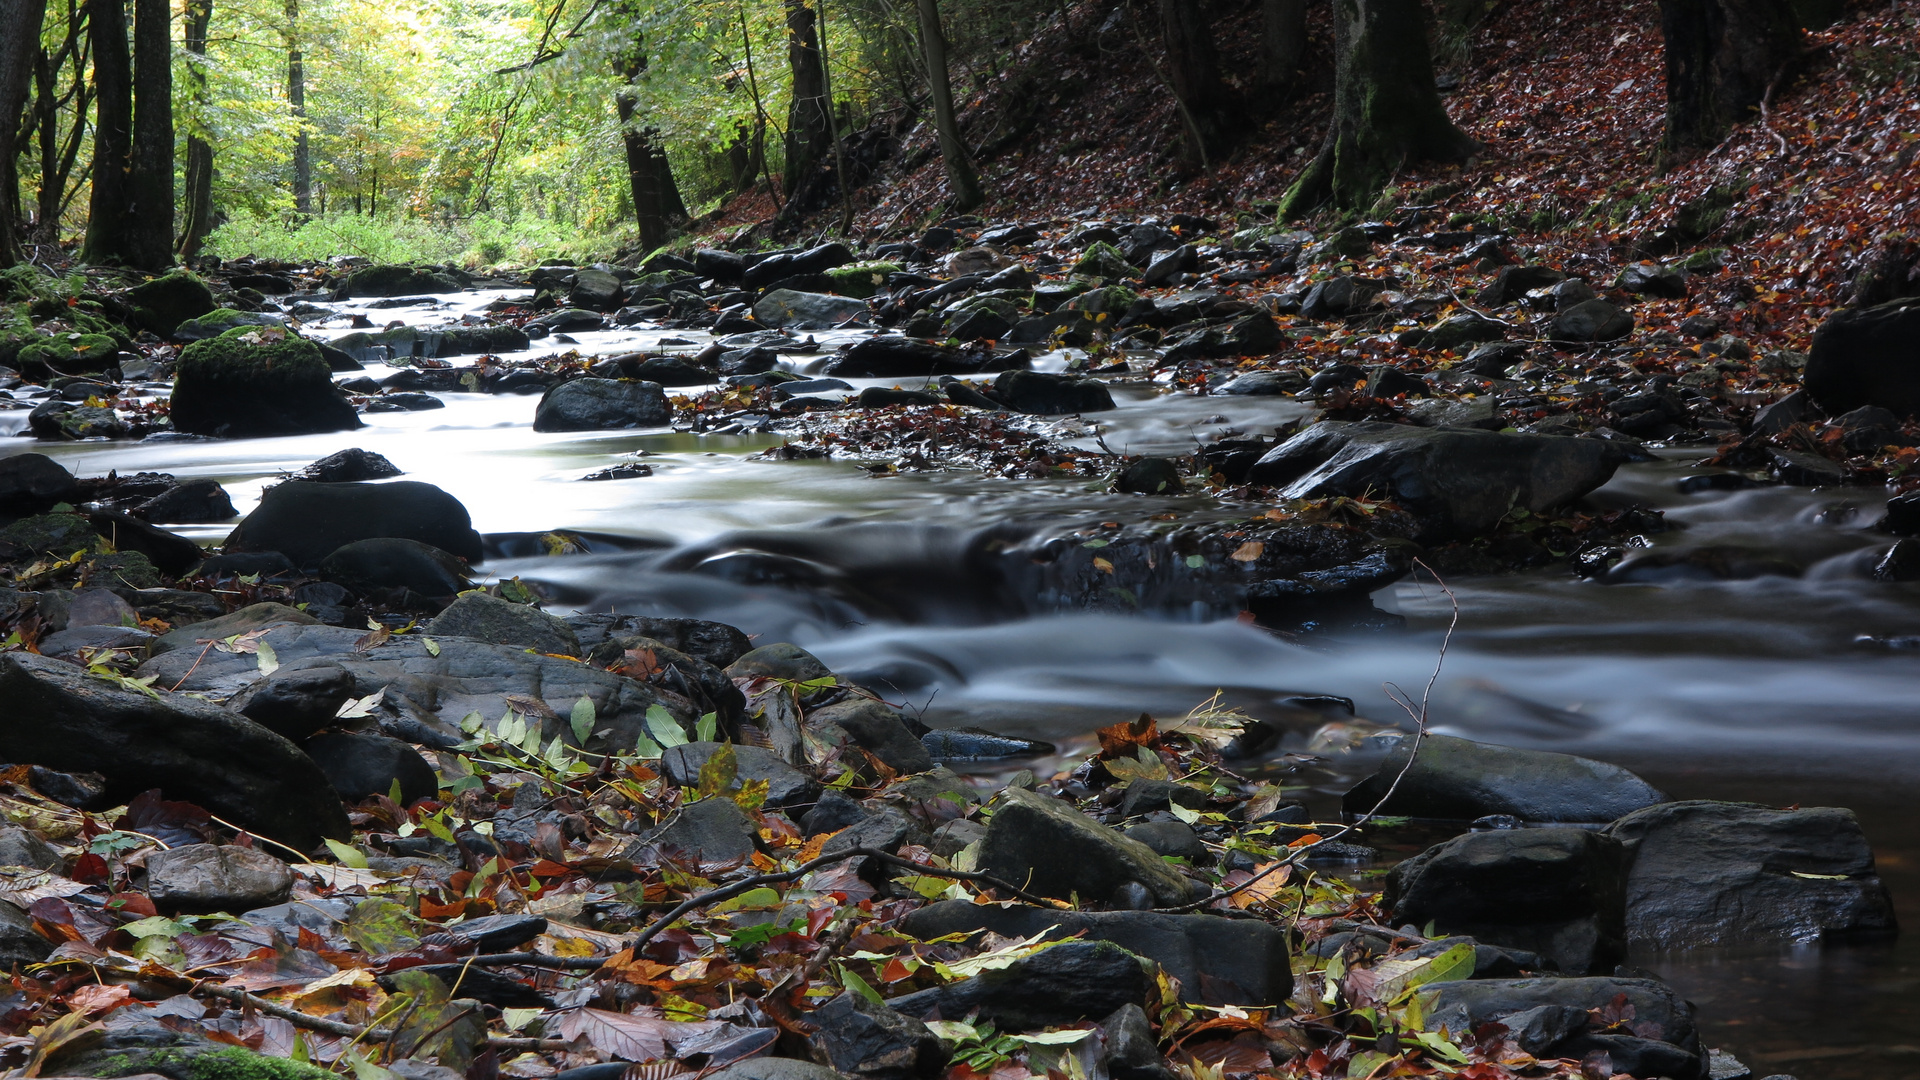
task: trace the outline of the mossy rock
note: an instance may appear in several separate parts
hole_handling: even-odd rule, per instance
[[[112,408],[52,399],[36,407],[29,415],[29,427],[35,438],[51,441],[75,441],[93,438],[119,439],[129,437],[132,433],[129,424],[121,419]]]
[[[867,261],[840,266],[827,270],[825,274],[832,284],[832,290],[838,294],[863,299],[871,297],[884,286],[888,275],[899,272],[902,268],[898,263],[884,261]]]
[[[22,519],[0,530],[0,547],[33,554],[47,554],[65,557],[81,551],[100,552],[106,545],[88,519],[72,512],[56,511]]]
[[[264,326],[285,326],[285,318],[267,314],[223,308],[181,323],[172,335],[176,341],[191,342],[216,337],[234,328],[252,328]]]
[[[405,296],[442,294],[461,291],[465,285],[449,275],[434,269],[395,265],[382,265],[361,268],[350,273],[335,292],[340,298]]]
[[[75,1040],[55,1053],[46,1067],[58,1070],[52,1075],[114,1078],[153,1073],[174,1080],[337,1080],[331,1072],[284,1058],[267,1057],[241,1047],[220,1043],[194,1032],[175,1032],[154,1023],[141,1023],[130,1027],[106,1032],[103,1037]]]
[[[1106,279],[1124,278],[1133,275],[1134,269],[1118,249],[1103,241],[1089,246],[1071,268],[1071,275],[1079,277],[1092,277]]]
[[[39,301],[63,304],[76,293],[74,279],[65,279],[46,274],[30,264],[22,263],[0,271],[0,300],[8,303]]]
[[[347,397],[332,385],[330,368],[315,342],[269,329],[236,327],[218,337],[192,343],[181,351],[171,405],[174,428],[180,432],[237,437],[284,435],[356,429],[361,425]]]
[[[82,334],[77,333],[44,337],[20,349],[15,357],[16,367],[43,376],[48,370],[64,374],[93,373],[104,370],[118,352],[119,345],[112,337],[101,334]]]
[[[1064,306],[1064,310],[1095,314],[1121,315],[1125,313],[1139,297],[1134,291],[1122,286],[1108,286],[1089,290],[1070,299]]]
[[[141,326],[163,337],[170,337],[181,323],[215,311],[217,307],[210,289],[200,278],[188,271],[176,271],[148,281],[129,290],[127,300]]]

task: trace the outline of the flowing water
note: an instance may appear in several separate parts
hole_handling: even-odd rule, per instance
[[[363,431],[277,439],[48,445],[14,438],[2,452],[45,451],[81,476],[147,470],[220,480],[243,515],[279,475],[351,445],[373,450],[463,500],[483,534],[575,529],[601,534],[589,555],[494,558],[485,571],[539,583],[563,607],[714,618],[739,625],[763,642],[794,640],[843,673],[910,705],[936,726],[970,723],[1071,744],[1099,725],[1147,712],[1178,715],[1211,695],[1287,726],[1295,749],[1317,721],[1286,700],[1307,693],[1351,697],[1360,715],[1388,723],[1400,716],[1382,687],[1421,688],[1432,672],[1452,606],[1432,581],[1404,581],[1375,595],[1375,606],[1406,618],[1405,629],[1287,640],[1238,621],[1183,610],[1125,616],[1051,613],[994,593],[970,570],[967,555],[987,532],[1021,522],[1141,521],[1158,511],[1205,517],[1208,499],[1111,496],[1090,480],[1000,480],[962,473],[873,476],[850,462],[765,460],[778,434],[533,433],[534,397],[444,394],[444,410],[367,414]],[[1430,715],[1437,731],[1599,757],[1633,768],[1674,797],[1853,807],[1860,816],[1905,925],[1920,928],[1920,820],[1913,805],[1920,768],[1920,653],[1861,649],[1856,636],[1920,633],[1920,587],[1873,581],[1867,569],[1887,540],[1871,530],[1882,501],[1872,490],[1815,491],[1778,487],[1680,494],[1674,483],[1698,454],[1678,451],[1623,469],[1595,500],[1656,505],[1683,528],[1652,537],[1656,550],[1738,546],[1778,555],[1804,572],[1726,582],[1672,570],[1631,584],[1598,585],[1558,570],[1449,581],[1461,618],[1434,690]],[[1789,1072],[1805,1080],[1920,1076],[1920,950],[1912,933],[1896,942],[1633,957],[1698,1003],[1708,1043],[1732,1050],[1763,1076]],[[1077,435],[1121,452],[1176,454],[1227,431],[1268,432],[1305,412],[1289,399],[1195,397],[1142,386],[1117,392],[1120,407]],[[535,349],[610,353],[706,339],[697,333],[638,330],[577,334],[578,344],[541,340]],[[478,308],[495,293],[404,311],[406,321],[430,324]],[[580,476],[636,457],[654,470],[642,479],[582,483]],[[0,412],[0,433],[24,430],[25,412]],[[181,528],[202,542],[218,541],[229,526]],[[1338,774],[1318,774],[1320,799],[1338,789]],[[804,373],[819,359],[797,353],[782,363]]]

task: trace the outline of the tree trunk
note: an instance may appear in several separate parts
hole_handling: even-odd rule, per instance
[[[636,106],[630,94],[623,91],[616,99],[620,119],[634,211],[639,230],[640,247],[649,253],[667,243],[674,225],[686,221],[689,216],[677,188],[669,159],[660,143],[657,129],[633,124]]]
[[[832,152],[832,124],[826,90],[826,78],[816,31],[816,13],[801,0],[786,0],[791,90],[785,152],[784,188],[791,194],[803,178]]]
[[[1450,121],[1436,91],[1421,6],[1417,0],[1334,0],[1336,74],[1333,116],[1321,151],[1282,200],[1279,215],[1292,218],[1327,203],[1344,210],[1365,208],[1404,163],[1417,160],[1460,162],[1472,155],[1477,145]]]
[[[1203,167],[1210,158],[1226,148],[1229,142],[1231,100],[1220,75],[1218,58],[1207,21],[1198,0],[1159,0],[1158,6],[1171,86],[1185,115],[1189,163]]]
[[[940,147],[955,211],[966,211],[978,206],[984,199],[979,180],[959,131],[951,93],[944,34],[937,0],[916,0],[929,88]]]
[[[87,77],[92,64],[87,44],[89,23],[83,9],[69,8],[68,38],[53,55],[41,48],[35,58],[35,103],[40,171],[34,242],[48,245],[58,241],[58,225],[71,199],[79,192],[70,184],[78,156],[89,129],[87,118],[97,96]],[[72,65],[71,91],[57,94],[57,78],[67,61]],[[71,102],[73,121],[62,140],[59,127],[63,103]]]
[[[170,0],[135,0],[133,63],[134,89],[132,205],[128,264],[141,269],[160,270],[173,266],[175,191],[175,138],[172,110],[172,42]]]
[[[45,0],[0,0],[0,25],[10,28],[4,38],[0,38],[0,267],[12,266],[22,258],[16,236],[19,221],[18,186],[15,165],[17,152],[16,135],[21,130],[19,120],[34,80],[34,61],[38,48]]]
[[[97,263],[122,261],[131,208],[131,174],[133,166],[133,81],[124,7],[120,0],[88,0],[88,29],[96,90],[92,184],[88,222],[80,256],[82,262]]]
[[[286,0],[285,15],[287,20],[288,88],[289,113],[298,126],[293,157],[293,191],[296,213],[303,219],[312,214],[311,158],[304,103],[304,62],[300,39],[299,0]]]
[[[1669,160],[1715,146],[1733,126],[1747,118],[1800,50],[1801,38],[1797,16],[1789,0],[1661,0],[1662,28],[1665,41],[1667,97],[1664,149]]]
[[[214,157],[212,146],[197,122],[188,137],[184,200],[184,219],[177,250],[182,259],[196,256],[212,226],[212,204],[211,191]],[[195,58],[205,57],[213,0],[188,0],[184,47]],[[206,71],[203,60],[195,59],[188,66],[196,107],[206,108]]]
[[[1306,0],[1262,0],[1263,26],[1262,81],[1270,92],[1286,92],[1294,86],[1304,59],[1307,45]]]

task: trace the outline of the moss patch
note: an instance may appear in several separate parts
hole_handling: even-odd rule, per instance
[[[161,336],[170,336],[181,323],[216,310],[212,293],[204,281],[188,271],[177,271],[148,281],[128,291],[127,298],[134,309],[136,318],[142,326]]]
[[[898,263],[883,261],[869,261],[845,265],[825,271],[832,284],[833,291],[839,294],[862,299],[870,297],[884,285],[887,275],[901,271]]]
[[[329,381],[330,369],[316,344],[306,339],[238,326],[217,337],[189,344],[180,354],[178,372],[180,379],[213,384],[241,384],[262,389],[306,387]]]
[[[73,333],[44,337],[17,350],[16,362],[22,367],[39,367],[50,368],[64,373],[101,371],[118,351],[118,344],[112,337],[101,334]]]

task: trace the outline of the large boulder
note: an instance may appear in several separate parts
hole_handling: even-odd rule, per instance
[[[839,243],[827,243],[802,251],[768,255],[745,270],[744,284],[747,289],[762,289],[793,277],[818,275],[853,261],[854,256],[846,245]]]
[[[136,322],[162,337],[170,337],[181,323],[214,311],[216,307],[211,291],[203,281],[189,271],[176,271],[147,281],[128,290],[126,299],[133,308]]]
[[[1252,482],[1280,487],[1280,498],[1358,497],[1370,492],[1402,505],[1422,519],[1424,539],[1438,540],[1468,537],[1489,531],[1516,506],[1536,513],[1566,506],[1606,483],[1628,456],[1618,445],[1597,439],[1418,427],[1378,422],[1321,422],[1288,440],[1255,462],[1247,477]]]
[[[1064,415],[1111,410],[1116,407],[1105,384],[1096,379],[1058,374],[1016,370],[1003,372],[995,380],[991,393],[992,398],[1013,411],[1034,415]]]
[[[753,313],[756,320],[763,325],[801,330],[810,329],[832,329],[868,313],[868,303],[863,300],[829,294],[806,292],[783,288],[773,290],[754,304]]]
[[[1139,911],[1064,911],[1025,905],[981,905],[955,900],[936,903],[907,915],[901,929],[925,941],[955,933],[973,934],[985,931],[1007,938],[1029,938],[1045,932],[1050,940],[1080,936],[1088,940],[1109,942],[1155,962],[1178,981],[1182,1000],[1218,1005],[1262,1006],[1283,1004],[1293,989],[1287,932],[1264,921],[1229,919],[1214,915],[1181,915]]]
[[[195,803],[237,824],[305,852],[314,849],[324,837],[345,838],[349,827],[339,799],[317,766],[290,742],[237,713],[181,693],[131,690],[65,663],[28,654],[0,655],[0,760],[46,766],[64,772],[98,772],[107,778],[111,794],[121,799],[155,787],[171,798]],[[243,657],[256,668],[258,657]]]
[[[1667,985],[1652,979],[1589,977],[1577,978],[1474,979],[1433,983],[1416,991],[1427,1031],[1445,1030],[1463,1039],[1487,1023],[1500,1022],[1521,1038],[1525,1049],[1539,1057],[1582,1059],[1592,1051],[1605,1050],[1611,1058],[1612,1073],[1641,1077],[1666,1077],[1672,1080],[1707,1080],[1707,1055],[1702,1049],[1691,1003],[1678,997]],[[1593,1013],[1612,1009],[1622,997],[1632,1009],[1631,1034],[1594,1031]],[[1539,1034],[1543,1010],[1556,1010],[1559,1022]]]
[[[340,283],[335,292],[336,298],[385,297],[443,294],[461,291],[465,286],[447,273],[431,269],[394,265],[375,265],[354,270]]]
[[[1875,405],[1908,417],[1920,412],[1920,297],[1909,297],[1867,308],[1842,310],[1829,317],[1814,333],[1804,376],[1806,393],[1831,415],[1839,415],[1866,405]]]
[[[943,374],[970,374],[981,370],[983,354],[954,347],[897,335],[879,335],[852,343],[823,366],[824,373],[844,377],[919,378]]]
[[[36,453],[19,453],[0,459],[0,514],[11,515],[33,514],[45,511],[62,502],[77,502],[80,498],[77,480],[66,468],[45,455]]]
[[[1876,874],[1874,856],[1852,811],[1837,808],[1774,809],[1752,804],[1690,801],[1658,805],[1621,817],[1606,832],[1626,849],[1626,933],[1634,946],[1660,949],[1761,942],[1801,942],[1892,934],[1897,927],[1889,893]]]
[[[476,563],[483,557],[481,541],[463,504],[435,485],[414,481],[382,483],[321,483],[291,480],[268,489],[257,506],[230,534],[224,546],[227,552],[280,551],[297,565],[312,565],[349,543],[376,538],[411,539]]]
[[[1439,934],[1469,936],[1496,945],[1534,952],[1553,961],[1560,970],[1571,974],[1608,974],[1625,958],[1622,850],[1618,842],[1584,828],[1546,828],[1477,832],[1455,838],[1398,864],[1389,874],[1383,904],[1393,912],[1393,925],[1434,926]]]
[[[660,699],[643,683],[568,659],[460,638],[402,634],[364,651],[356,646],[365,635],[364,629],[321,625],[276,625],[259,638],[274,649],[282,674],[335,664],[353,676],[355,698],[386,690],[384,701],[395,707],[401,720],[385,729],[417,743],[438,740],[448,746],[464,738],[457,725],[471,712],[493,725],[510,709],[538,723],[546,740],[559,735],[567,745],[580,745],[569,720],[583,696],[594,706],[595,728],[584,747],[594,753],[631,752],[647,728],[647,710],[661,704],[691,739],[696,719],[685,706]],[[254,655],[181,648],[147,661],[139,673],[158,677],[158,684],[225,699],[263,679]]]
[[[1144,886],[1158,907],[1190,902],[1193,893],[1187,879],[1168,866],[1154,850],[1103,825],[1057,798],[1011,787],[1001,794],[976,862],[980,870],[1043,896],[1066,899],[1078,894],[1083,900],[1105,901],[1130,882]]]
[[[426,625],[425,631],[430,634],[460,636],[493,643],[528,648],[544,653],[572,656],[582,655],[578,637],[564,620],[528,605],[518,604],[481,592],[464,594]]]
[[[1128,1005],[1139,1005],[1146,1001],[1154,982],[1141,959],[1120,946],[1104,941],[1070,941],[1022,957],[1006,967],[888,1001],[890,1008],[914,1017],[960,1017],[976,1013],[1003,1031],[1025,1031],[1087,1020],[1097,1020]]]
[[[173,428],[183,433],[235,437],[279,436],[356,429],[362,426],[348,397],[331,383],[331,369],[315,343],[268,328],[228,334],[190,344],[181,352],[170,405]]]
[[[1566,754],[1509,747],[1432,734],[1418,741],[1415,759],[1409,768],[1406,759],[1417,743],[1411,736],[1401,736],[1374,773],[1346,793],[1343,804],[1347,813],[1358,815],[1378,809],[1381,813],[1432,819],[1469,821],[1490,815],[1508,815],[1530,822],[1601,824],[1666,800],[1663,794],[1630,771],[1612,764]]]
[[[628,429],[665,426],[670,422],[673,412],[659,383],[591,378],[581,378],[557,384],[546,391],[536,406],[533,427],[537,432],[559,432]]]
[[[398,803],[403,806],[435,795],[441,786],[434,768],[414,747],[403,741],[371,733],[331,733],[318,736],[305,743],[303,748],[320,768],[343,799],[356,802],[374,795],[388,796],[398,787]]]

